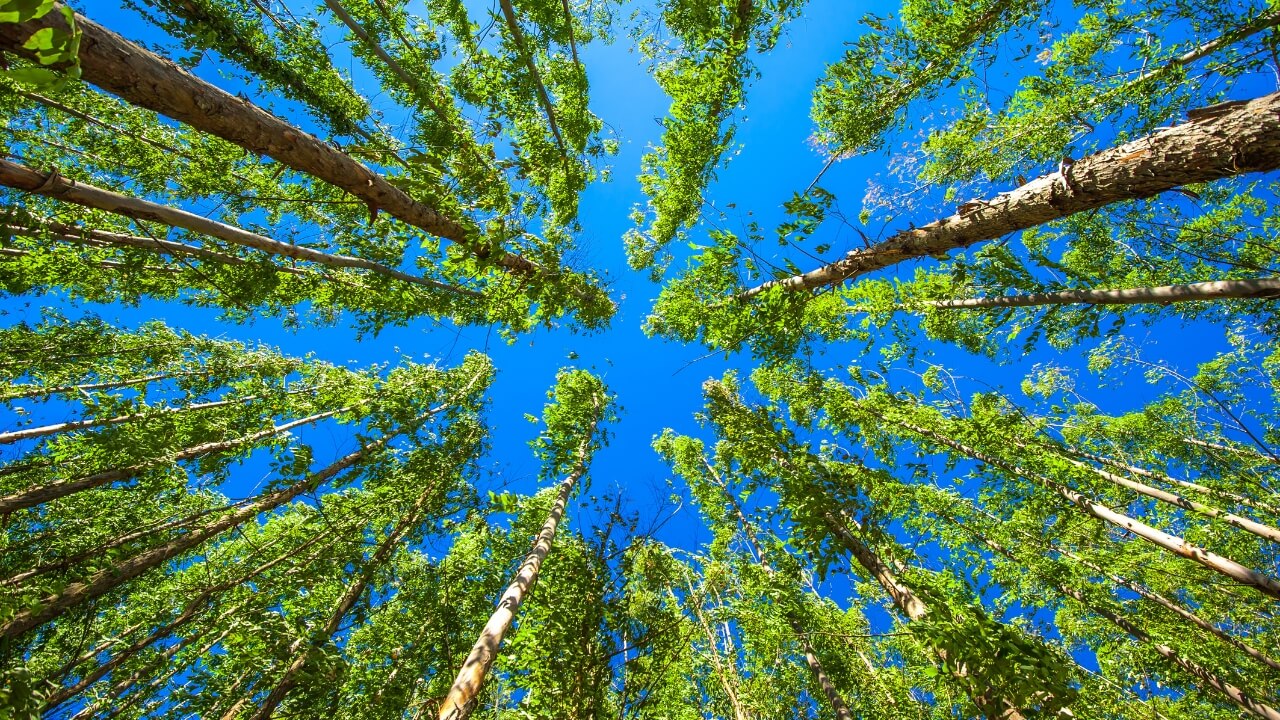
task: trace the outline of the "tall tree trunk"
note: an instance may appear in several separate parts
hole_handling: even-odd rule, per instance
[[[921,620],[929,613],[928,605],[906,585],[899,580],[893,570],[874,551],[851,532],[843,519],[837,516],[835,512],[828,510],[822,514],[828,527],[840,542],[888,594],[896,607],[910,620]],[[1006,700],[998,696],[999,688],[988,688],[986,692],[976,694],[970,693],[970,698],[984,715],[992,720],[1025,720],[1022,712]],[[955,673],[963,688],[968,686],[963,669]],[[944,649],[934,649],[944,663],[948,657]]]
[[[145,573],[264,512],[272,510],[306,492],[312,491],[339,474],[353,467],[396,437],[397,433],[384,436],[339,459],[323,469],[283,489],[260,496],[258,500],[202,528],[193,530],[165,544],[134,555],[94,574],[84,581],[72,583],[61,591],[42,599],[37,606],[19,612],[0,628],[0,638],[15,637],[59,617],[69,609],[108,593],[127,582]]]
[[[69,393],[87,393],[91,391],[109,390],[148,384],[154,382],[199,374],[195,372],[183,372],[181,373],[161,373],[142,377],[105,382],[60,386],[13,385],[9,386],[16,392],[0,396],[0,402],[9,402],[17,400],[35,400],[47,398],[53,395]]]
[[[1238,494],[1161,474],[1110,458],[1076,450],[1071,450],[1074,455],[1090,460],[1152,480],[1184,488],[1205,495],[1211,495],[1242,506],[1275,514],[1280,514],[1279,510]]]
[[[1155,528],[1109,508],[1074,490],[1044,476],[1029,472],[927,429],[902,421],[879,417],[981,462],[1044,485],[1087,514],[1116,526],[1174,554],[1194,561],[1208,568],[1251,587],[1268,596],[1280,600],[1280,581],[1227,558],[1191,544],[1181,538]]]
[[[536,539],[532,549],[521,565],[514,580],[504,592],[495,611],[487,622],[465,661],[439,710],[439,720],[465,720],[474,710],[478,696],[488,672],[496,658],[501,643],[524,599],[536,582],[543,560],[549,555],[558,525],[565,511],[570,494],[581,477],[585,474],[589,444],[598,424],[598,417],[591,421],[579,450],[577,467],[561,482],[554,504]]]
[[[806,663],[814,677],[815,681],[822,690],[838,720],[854,720],[852,715],[835,685],[830,679],[815,652],[811,642],[798,619],[788,616],[787,620],[804,652]],[[776,571],[767,560],[753,528],[737,499],[704,455],[703,463],[711,477],[723,492],[728,503],[742,527],[747,541],[756,554],[758,563],[768,576],[775,577]]]
[[[1163,304],[1179,302],[1240,298],[1268,299],[1280,296],[1280,278],[1262,278],[1258,279],[1220,281],[1141,288],[1109,290],[1101,289],[1083,289],[1031,294],[928,301],[924,304],[928,307],[954,309],[965,308],[1020,307],[1069,304],[1117,305],[1142,304]]]
[[[20,430],[0,433],[0,445],[38,438],[60,433],[103,427],[154,417],[159,415],[212,409],[261,400],[263,396],[248,396],[248,397],[199,403],[184,406],[153,408],[146,411],[108,418],[97,418],[59,423]],[[315,388],[308,388],[291,392],[286,394],[294,394],[311,391]]]
[[[710,624],[706,619],[702,609],[703,598],[697,597],[693,585],[692,578],[687,578],[687,585],[690,595],[689,605],[693,610],[695,616],[706,637],[712,665],[716,676],[734,713],[734,720],[753,720],[753,716],[748,711],[742,703],[737,691],[736,678],[730,678],[730,673],[721,659],[719,651],[719,641]],[[673,592],[668,589],[674,602],[678,602]]]
[[[144,107],[236,144],[256,154],[268,156],[295,170],[315,176],[366,202],[374,210],[380,209],[401,220],[434,235],[454,241],[479,258],[490,258],[494,251],[465,225],[415,200],[353,158],[254,105],[201,80],[185,70],[78,14],[74,15],[75,29],[81,33],[79,61],[83,79],[134,104]],[[23,46],[31,35],[48,27],[67,33],[69,29],[60,11],[66,7],[57,2],[53,11],[40,18],[15,25],[0,37],[0,50],[30,59],[35,53]],[[502,267],[530,276],[542,270],[538,265],[515,254],[500,252],[492,260]]]
[[[1252,100],[1221,104],[1189,112],[1189,121],[1075,162],[1064,164],[1063,169],[988,200],[965,203],[955,215],[898,233],[871,247],[850,251],[844,258],[807,273],[764,283],[737,293],[733,298],[744,301],[777,286],[788,291],[806,291],[837,284],[909,260],[943,255],[949,251],[994,239],[1070,215],[1119,202],[1154,196],[1182,185],[1206,182],[1254,172],[1266,172],[1280,167],[1280,92]]]
[[[320,650],[330,642],[341,626],[342,621],[364,594],[376,571],[382,567],[400,547],[401,537],[421,520],[421,513],[435,486],[429,482],[427,487],[363,567],[357,580],[345,589],[322,629],[305,642],[300,638],[289,650],[297,655],[253,716],[251,720],[266,720],[271,717],[278,706],[298,683],[299,678],[313,657],[313,653]]]
[[[1280,529],[1194,501],[1186,499],[1178,495],[1088,465],[1080,461],[1072,460],[1073,464],[1088,470],[1100,477],[1115,484],[1132,490],[1142,495],[1165,502],[1185,510],[1189,510],[1220,521],[1248,532],[1264,539],[1280,543]]]
[[[327,253],[291,243],[285,243],[192,213],[63,178],[55,171],[46,175],[9,160],[0,159],[0,184],[138,220],[153,221],[207,235],[231,243],[263,252],[336,268],[362,269],[400,281],[451,293],[475,297],[478,292],[405,273],[384,265],[357,257]]]
[[[79,478],[39,486],[0,497],[0,515],[40,504],[85,490],[132,478],[149,469],[162,464],[171,465],[206,455],[248,445],[302,426],[309,425],[350,410],[355,405],[316,414],[231,440],[204,443],[155,460],[127,467],[108,470]]]
[[[518,54],[529,71],[541,104],[547,117],[550,128],[562,156],[568,157],[568,151],[560,132],[555,114],[555,110],[537,67],[533,56],[528,48],[517,16],[510,0],[499,0],[499,4],[512,40]]]
[[[1064,596],[1075,600],[1097,615],[1107,620],[1138,641],[1151,647],[1158,655],[1221,693],[1242,710],[1264,720],[1280,720],[1280,711],[1276,710],[1222,679],[1204,667],[1179,655],[1174,649],[1162,643],[1157,642],[1142,628],[1111,610],[1093,603],[1080,591],[1053,581],[1046,581]],[[1014,554],[989,538],[982,537],[983,542],[997,552],[1021,564]]]

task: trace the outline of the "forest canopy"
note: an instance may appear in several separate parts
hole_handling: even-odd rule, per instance
[[[1280,719],[1280,5],[1273,0],[905,0],[900,4],[789,0],[0,0],[0,718],[477,718],[665,720]]]

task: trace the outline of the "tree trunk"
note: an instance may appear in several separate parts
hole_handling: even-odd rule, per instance
[[[1164,532],[1094,501],[1088,497],[1049,478],[1028,472],[929,430],[898,420],[890,420],[881,418],[981,462],[1043,484],[1089,515],[1127,531],[1179,556],[1192,560],[1208,568],[1251,587],[1268,596],[1280,600],[1280,581],[1227,558],[1191,544],[1179,537]]]
[[[529,71],[540,101],[548,120],[551,131],[562,156],[568,157],[568,152],[557,123],[554,107],[532,56],[528,49],[514,9],[510,0],[499,0],[499,4],[512,40],[518,54]]]
[[[371,580],[374,572],[385,564],[399,547],[400,540],[408,530],[422,518],[420,514],[435,487],[430,483],[393,530],[379,546],[362,570],[357,581],[347,586],[323,628],[310,639],[303,651],[301,638],[290,650],[294,653],[302,652],[295,658],[279,681],[264,700],[258,711],[252,716],[252,720],[267,720],[298,682],[299,676],[305,670],[313,652],[318,651],[330,642],[341,626],[342,621],[363,595]]]
[[[186,211],[135,198],[64,178],[56,171],[46,175],[9,160],[0,159],[0,184],[138,220],[153,221],[214,237],[224,241],[264,252],[331,267],[361,269],[404,282],[452,293],[475,297],[481,295],[473,290],[453,286],[406,273],[362,258],[328,253],[297,245],[278,241]]]
[[[168,406],[111,418],[97,418],[59,423],[14,431],[0,433],[0,445],[38,438],[60,433],[103,427],[154,417],[159,415],[210,409],[261,400],[262,396],[249,396],[249,397],[199,403],[177,407]],[[293,393],[312,390],[310,388]]]
[[[1073,465],[1087,469],[1098,476],[1117,485],[1127,488],[1146,496],[1168,503],[1185,510],[1189,510],[1216,519],[1270,541],[1280,543],[1280,530],[1271,526],[1184,498],[1178,495],[1088,465],[1079,461],[1072,460]]]
[[[806,663],[832,708],[837,720],[853,720],[853,716],[838,690],[825,671],[798,619],[790,616],[787,620],[804,652]],[[777,572],[768,561],[751,525],[736,498],[704,455],[703,464],[722,491],[742,527],[747,540],[757,556],[759,566],[772,578]]]
[[[892,569],[869,547],[851,533],[844,521],[831,511],[826,511],[822,515],[830,530],[863,568],[877,581],[890,597],[896,607],[910,620],[922,620],[928,613],[928,606],[908,587],[898,580]],[[998,696],[998,689],[990,688],[982,694],[970,694],[970,698],[984,715],[993,720],[1024,720],[1025,716],[1009,702]],[[962,671],[957,671],[957,677],[963,687],[968,687]],[[945,663],[947,655],[943,650],[934,650]]]
[[[79,61],[83,79],[134,104],[147,108],[221,138],[257,154],[268,156],[295,170],[315,176],[366,202],[373,211],[381,210],[428,233],[454,241],[482,260],[493,254],[488,244],[477,239],[468,227],[415,200],[364,165],[322,141],[254,105],[201,80],[185,70],[76,13],[75,29],[81,33]],[[30,36],[44,28],[69,31],[61,12],[66,6],[57,2],[53,11],[38,19],[18,24],[0,36],[0,50],[30,59],[35,53],[23,46]],[[541,271],[540,266],[518,255],[500,252],[491,259],[501,266],[527,276]]]
[[[1157,642],[1140,627],[1114,612],[1091,603],[1084,594],[1072,588],[1053,582],[1048,583],[1060,593],[1079,602],[1092,612],[1107,620],[1140,642],[1146,644],[1162,657],[1226,696],[1233,704],[1252,715],[1265,720],[1280,720],[1279,711],[1255,699],[1245,692],[1223,680],[1205,668],[1178,655],[1176,651],[1168,646]],[[983,541],[994,550],[1019,563],[1015,555],[988,538],[982,537]]]
[[[1225,103],[1189,112],[1189,122],[1162,129],[1146,137],[1090,156],[988,201],[972,201],[961,206],[956,214],[897,234],[871,247],[850,251],[844,258],[807,273],[760,284],[733,297],[744,301],[776,286],[788,291],[809,291],[843,282],[912,259],[937,256],[1067,216],[1122,201],[1151,197],[1177,187],[1256,172],[1266,172],[1280,167],[1280,92],[1249,101]]]
[[[580,464],[561,484],[554,504],[536,539],[533,547],[519,569],[515,579],[502,595],[497,608],[486,624],[464,663],[438,713],[439,720],[465,720],[474,710],[479,692],[496,657],[500,646],[524,598],[536,582],[542,562],[550,552],[558,524],[564,514],[570,494],[579,479],[585,472],[585,466]],[[588,440],[594,429],[594,421],[587,434]]]
[[[1076,450],[1072,450],[1073,454],[1083,458],[1159,482],[1178,486],[1201,494],[1214,496],[1220,499],[1232,502],[1242,506],[1279,515],[1280,511],[1251,499],[1234,493],[1157,473],[1113,459]]]
[[[31,385],[10,385],[16,393],[0,396],[0,402],[10,402],[18,400],[35,400],[46,399],[53,395],[67,393],[86,393],[90,391],[109,390],[148,384],[153,382],[198,374],[194,372],[183,372],[181,373],[163,373],[132,379],[74,385],[47,387]]]
[[[306,492],[310,491],[357,464],[396,436],[392,434],[365,445],[321,470],[281,490],[263,495],[256,501],[204,527],[187,533],[163,545],[134,555],[94,574],[84,581],[72,583],[60,592],[42,599],[37,606],[19,612],[0,628],[0,638],[15,637],[59,617],[69,609],[106,594],[127,582],[145,573],[264,512],[270,511]]]
[[[1220,281],[1143,288],[1112,290],[1084,289],[1032,294],[929,301],[924,305],[935,308],[972,308],[1017,307],[1070,304],[1117,305],[1140,304],[1162,304],[1191,301],[1204,301],[1231,298],[1271,299],[1280,296],[1280,278],[1262,278],[1260,279]]]
[[[316,414],[231,440],[204,443],[153,461],[127,467],[108,470],[79,478],[35,487],[6,496],[0,497],[0,515],[40,504],[91,488],[128,479],[160,464],[170,465],[189,460],[208,454],[243,446],[306,425],[312,424],[349,410],[356,406],[349,406]]]

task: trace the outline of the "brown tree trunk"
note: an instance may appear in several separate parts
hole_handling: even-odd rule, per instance
[[[201,456],[242,446],[303,426],[315,423],[349,410],[355,406],[349,406],[316,414],[231,440],[204,443],[153,461],[127,467],[108,470],[79,478],[35,487],[5,496],[0,497],[0,515],[40,504],[91,488],[128,479],[160,464],[173,464],[193,459]]]
[[[737,293],[735,300],[746,300],[777,286],[787,291],[807,291],[838,284],[910,259],[933,257],[1078,213],[1123,201],[1151,197],[1180,186],[1280,168],[1280,92],[1247,101],[1221,104],[1189,112],[1189,121],[1064,166],[1064,171],[1055,172],[986,201],[975,201],[962,205],[955,215],[904,231],[870,247],[850,251],[844,258],[807,273],[764,283]]]
[[[362,258],[328,253],[297,245],[278,241],[186,211],[131,197],[61,177],[56,171],[46,175],[9,160],[0,159],[0,184],[138,220],[153,221],[199,233],[263,252],[336,268],[362,269],[404,282],[462,295],[479,296],[477,292],[409,274]]]
[[[366,202],[372,210],[381,210],[428,233],[454,241],[478,257],[489,258],[493,251],[464,225],[415,200],[367,167],[331,146],[254,105],[201,80],[185,70],[76,13],[75,29],[81,33],[79,61],[83,79],[135,105],[142,106],[221,138],[257,154],[268,156],[295,170],[315,176]],[[38,19],[13,25],[0,38],[0,50],[23,58],[33,58],[34,52],[23,47],[29,37],[41,29],[50,28],[69,31],[61,12],[65,6],[57,2],[53,11]],[[526,275],[539,272],[540,266],[515,254],[499,252],[492,260],[504,268]]]
[[[1087,289],[1017,295],[929,301],[924,304],[929,307],[954,309],[963,308],[1020,307],[1068,304],[1118,305],[1141,304],[1162,304],[1192,301],[1204,301],[1231,298],[1271,299],[1280,296],[1280,278],[1263,278],[1259,279],[1220,281],[1143,288],[1112,290]]]

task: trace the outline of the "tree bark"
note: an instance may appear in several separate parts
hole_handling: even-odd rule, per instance
[[[56,171],[46,175],[9,160],[0,159],[0,184],[138,220],[153,221],[214,237],[234,244],[268,253],[336,268],[362,269],[404,282],[452,293],[475,297],[481,295],[475,291],[412,275],[375,262],[355,257],[328,253],[276,240],[182,210],[135,198],[64,178]]]
[[[1280,167],[1280,92],[1248,101],[1225,103],[1188,112],[1188,121],[1069,164],[1065,168],[986,201],[975,201],[962,205],[955,215],[898,233],[871,247],[850,251],[844,258],[806,273],[764,283],[740,292],[733,298],[744,301],[777,286],[787,291],[809,291],[837,284],[908,260],[935,256],[1084,211],[1100,208],[1117,202],[1151,197],[1177,187],[1256,172],[1266,172]]]
[[[372,210],[381,210],[425,232],[456,242],[481,259],[491,257],[493,250],[464,225],[415,200],[353,158],[258,107],[197,78],[185,70],[76,13],[74,26],[81,34],[79,60],[83,79],[132,103],[157,112],[327,182],[366,202]],[[28,38],[41,29],[69,30],[60,11],[66,6],[57,2],[53,11],[38,19],[17,24],[0,36],[0,50],[24,58],[34,58],[34,52],[23,47]],[[538,265],[518,255],[499,251],[492,260],[506,269],[530,276],[542,270]]]
[[[1230,298],[1272,299],[1280,296],[1280,278],[1263,278],[1259,279],[1221,281],[1129,289],[1110,290],[1086,289],[1017,295],[929,301],[924,304],[928,307],[953,309],[968,308],[1017,307],[1070,304],[1115,305],[1146,304],[1163,304],[1192,301],[1205,301]]]

